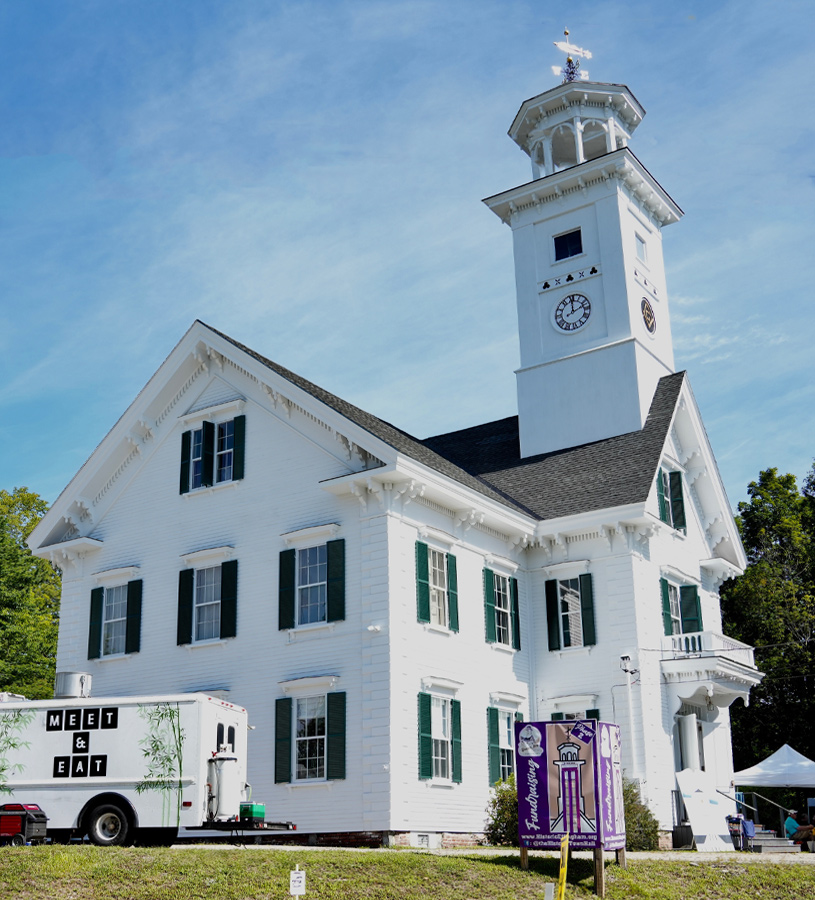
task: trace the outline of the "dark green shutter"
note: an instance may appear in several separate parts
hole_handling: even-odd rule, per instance
[[[672,635],[673,629],[670,603],[669,586],[666,579],[661,578],[660,582],[662,602],[662,609],[664,632],[666,636]]]
[[[551,721],[564,721],[564,713],[560,712],[556,712],[551,714]]]
[[[288,697],[276,699],[275,706],[275,783],[291,783],[292,753],[292,699]]]
[[[181,447],[180,476],[180,494],[188,493],[190,486],[191,445],[192,431],[187,431],[182,434]]]
[[[127,583],[127,612],[125,646],[125,653],[134,653],[140,651],[140,635],[143,580],[134,580]]]
[[[419,752],[419,778],[424,780],[433,778],[433,761],[431,695],[424,693],[418,693],[418,730]]]
[[[416,572],[417,594],[417,618],[419,622],[430,623],[430,594],[428,548],[426,544],[416,541]]]
[[[178,606],[177,631],[177,645],[191,644],[192,638],[193,614],[194,569],[187,569],[179,572]]]
[[[558,602],[558,584],[557,580],[554,579],[545,581],[545,590],[548,636],[548,647],[550,651],[560,649],[560,636]]]
[[[514,721],[517,723],[521,723],[524,721],[523,717],[523,713],[517,711],[514,715]]]
[[[586,712],[586,717],[589,719],[599,720],[600,716],[599,709],[587,709]]]
[[[452,781],[455,783],[462,783],[462,750],[461,727],[461,706],[460,701],[455,700],[451,700],[451,723],[452,739],[451,743],[452,769]]]
[[[346,696],[345,692],[332,692],[327,695],[327,753],[326,776],[328,780],[344,779],[346,775]]]
[[[680,604],[683,633],[693,633],[703,631],[700,600],[696,586],[680,586]]]
[[[296,580],[296,549],[288,549],[280,552],[279,559],[279,630],[295,628],[295,602]]]
[[[327,622],[345,620],[345,542],[343,538],[327,542],[326,547],[327,569]]]
[[[245,458],[245,437],[246,417],[242,415],[236,417],[233,421],[233,461],[232,480],[240,480],[244,478]]]
[[[511,621],[512,643],[513,650],[521,650],[521,637],[519,608],[518,589],[518,582],[516,578],[510,578]]]
[[[202,424],[202,467],[201,486],[210,486],[214,484],[215,455],[216,433],[216,426],[211,422],[205,420]]]
[[[494,574],[492,570],[485,568],[483,571],[484,594],[485,634],[487,643],[496,643],[495,599]]]
[[[459,632],[459,620],[456,559],[454,555],[446,553],[447,569],[448,607],[449,627],[452,632]]]
[[[680,472],[674,471],[669,474],[671,512],[672,524],[675,529],[684,530],[686,527],[686,522],[682,484],[682,476]]]
[[[230,638],[236,636],[237,622],[238,565],[238,560],[228,560],[221,565],[221,596],[220,619],[220,638]]]
[[[487,711],[488,746],[489,782],[492,786],[501,779],[499,724],[499,713],[498,709],[488,706]]]
[[[88,648],[88,659],[98,659],[101,654],[102,626],[104,599],[104,589],[100,587],[91,589]]]
[[[580,574],[579,579],[581,612],[583,645],[588,646],[596,644],[596,634],[594,614],[593,589],[591,574]]]
[[[664,490],[663,470],[659,468],[657,476],[657,491],[659,514],[660,520],[667,523],[670,523],[668,511],[668,505]]]

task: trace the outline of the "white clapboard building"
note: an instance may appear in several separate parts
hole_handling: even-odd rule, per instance
[[[702,769],[726,790],[733,775],[728,706],[759,681],[751,648],[722,635],[718,586],[745,566],[744,554],[688,377],[674,367],[660,231],[682,211],[627,146],[645,111],[624,85],[578,82],[561,85],[523,103],[508,133],[532,160],[533,180],[484,201],[513,230],[521,359],[517,376],[519,416],[420,440],[346,402],[200,321],[196,321],[45,516],[31,537],[31,548],[64,571],[57,669],[92,673],[94,695],[205,691],[249,708],[251,720],[249,779],[271,818],[296,821],[301,835],[361,835],[386,843],[451,844],[482,831],[491,783],[513,771],[513,721],[597,717],[622,725],[624,766],[666,831],[675,823],[676,770]]]

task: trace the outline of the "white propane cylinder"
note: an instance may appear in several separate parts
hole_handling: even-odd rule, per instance
[[[210,817],[216,820],[223,821],[238,818],[240,813],[241,786],[238,774],[238,760],[236,756],[219,751],[208,760],[208,778],[211,785],[212,796],[210,803]]]

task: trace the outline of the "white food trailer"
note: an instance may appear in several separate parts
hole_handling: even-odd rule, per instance
[[[180,828],[238,828],[242,801],[247,801],[247,710],[204,694],[181,694],[164,696],[90,698],[82,697],[42,701],[11,699],[0,703],[0,800],[39,804],[48,816],[48,835],[58,841],[86,835],[96,845],[120,845],[134,842],[159,844],[173,842]]]

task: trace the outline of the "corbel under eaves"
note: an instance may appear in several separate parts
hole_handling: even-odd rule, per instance
[[[368,494],[367,487],[362,483],[354,481],[350,485],[350,493],[359,500],[363,512],[367,512],[367,504]]]
[[[263,389],[275,409],[280,405],[283,409],[287,418],[291,419],[291,402],[281,394],[263,382]]]
[[[193,359],[208,373],[209,369],[210,360],[208,356],[206,348],[199,345],[193,350],[192,355]]]
[[[483,524],[485,516],[484,512],[479,512],[474,508],[469,510],[462,510],[456,511],[454,522],[456,528],[463,528],[465,532],[475,525]]]
[[[207,347],[207,352],[209,356],[216,364],[222,372],[224,367],[225,357],[220,352],[211,347]]]
[[[625,527],[620,521],[615,524],[605,524],[601,526],[601,530],[608,544],[609,551],[613,553],[613,544],[615,536],[625,536]]]
[[[515,551],[520,551],[525,550],[532,545],[533,539],[531,535],[527,533],[523,533],[512,537],[507,543],[507,547],[510,552]]]
[[[402,483],[395,488],[396,493],[399,497],[401,501],[402,511],[413,500],[424,495],[426,489],[426,485],[418,483],[412,478],[409,482]]]

